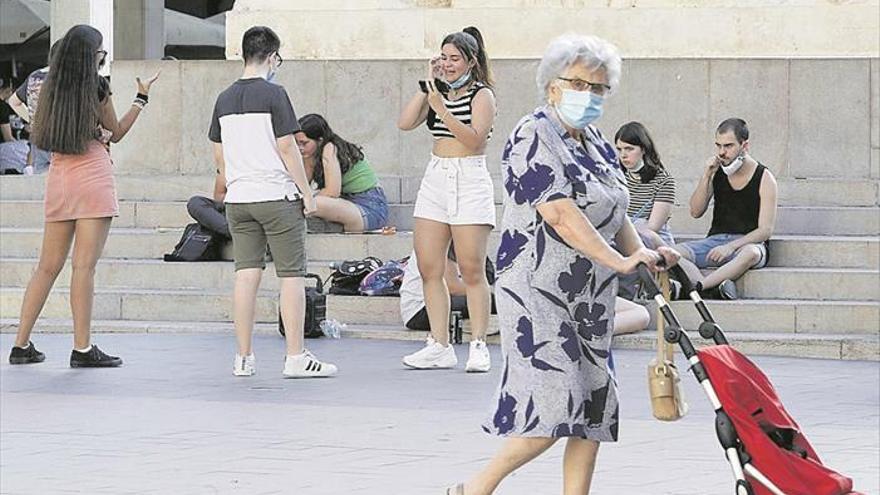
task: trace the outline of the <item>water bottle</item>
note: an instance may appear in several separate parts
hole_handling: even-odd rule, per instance
[[[347,325],[339,322],[334,319],[326,319],[321,322],[319,326],[322,332],[326,337],[334,339],[339,339],[341,336],[341,332],[345,329]]]

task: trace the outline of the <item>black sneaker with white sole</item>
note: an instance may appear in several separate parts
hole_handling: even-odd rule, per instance
[[[9,363],[14,365],[38,363],[45,361],[45,354],[44,354],[36,349],[32,342],[29,341],[27,347],[23,348],[15,346],[12,347],[9,358]]]
[[[76,350],[72,350],[70,360],[70,367],[75,368],[91,368],[114,367],[118,367],[122,365],[122,359],[118,357],[109,355],[100,350],[96,345],[92,345],[90,351],[82,352]]]
[[[726,279],[718,285],[718,290],[721,300],[738,300],[738,294],[735,283],[731,279]]]

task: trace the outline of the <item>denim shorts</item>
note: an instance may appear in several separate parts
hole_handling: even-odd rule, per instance
[[[718,263],[711,260],[707,259],[707,255],[713,248],[724,245],[744,236],[740,234],[714,234],[703,239],[685,242],[678,245],[690,253],[689,257],[697,267],[701,269],[718,267],[730,261],[737,254],[738,250]],[[768,258],[766,243],[755,244],[761,252],[761,256],[757,263],[750,268],[761,268],[767,264]]]
[[[389,212],[387,200],[383,190],[380,185],[360,193],[342,195],[342,198],[355,204],[360,210],[364,225],[364,230],[369,231],[379,229],[386,226],[388,220]]]

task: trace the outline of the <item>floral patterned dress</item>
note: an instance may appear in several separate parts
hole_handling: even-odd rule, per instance
[[[609,244],[624,223],[629,194],[614,149],[595,127],[588,127],[582,142],[568,135],[550,106],[543,106],[521,120],[508,139],[502,157],[502,171],[506,193],[502,223],[502,237],[496,261],[497,272],[496,293],[504,361],[501,381],[497,393],[497,408],[482,428],[487,432],[504,436],[535,437],[577,437],[600,441],[617,441],[619,416],[617,386],[610,355],[618,274],[574,250],[543,220],[535,207],[545,202],[570,197]]]

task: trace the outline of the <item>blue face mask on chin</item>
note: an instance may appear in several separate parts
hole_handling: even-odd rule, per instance
[[[562,89],[563,93],[560,102],[554,106],[563,122],[575,129],[584,129],[590,124],[598,119],[603,114],[602,106],[604,102],[604,97],[587,91],[577,91],[570,89]]]
[[[471,77],[471,71],[469,71],[464,74],[454,81],[447,81],[450,87],[457,90],[465,85],[470,81]]]

